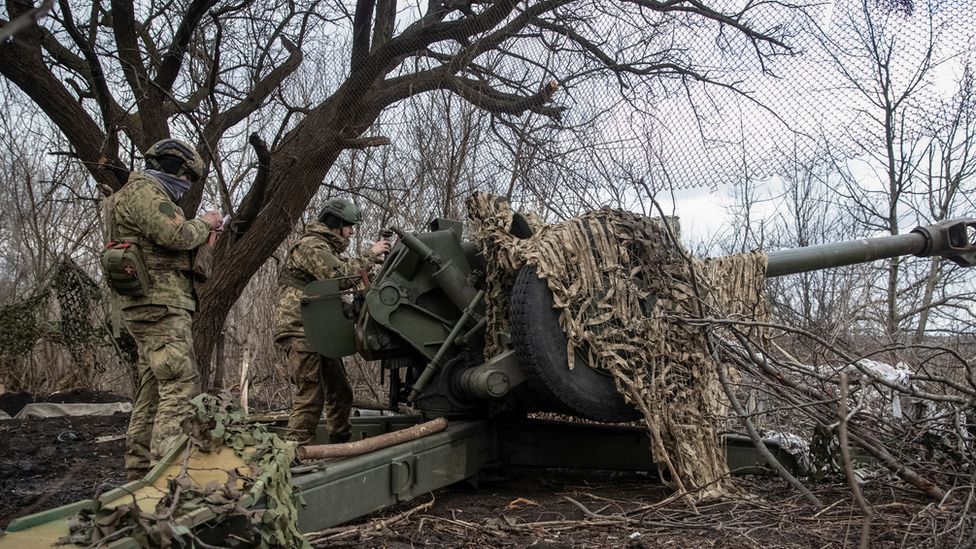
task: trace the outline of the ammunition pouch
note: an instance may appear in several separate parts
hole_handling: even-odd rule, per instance
[[[191,255],[192,259],[190,263],[194,282],[202,284],[208,281],[211,275],[214,255],[214,246],[207,241],[193,251]]]
[[[123,242],[109,241],[101,254],[100,261],[109,286],[120,295],[135,297],[142,297],[146,295],[149,289],[148,264],[141,248],[135,242]]]

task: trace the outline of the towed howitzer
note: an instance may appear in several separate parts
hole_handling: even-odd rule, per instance
[[[307,338],[320,354],[337,357],[358,352],[368,358],[381,360],[390,384],[391,407],[410,401],[426,416],[451,417],[445,431],[352,458],[293,466],[291,479],[306,503],[298,508],[297,527],[300,532],[319,531],[463,480],[475,482],[483,471],[504,468],[573,468],[655,472],[649,437],[642,427],[558,422],[524,418],[520,413],[549,409],[604,422],[634,419],[638,414],[617,392],[611,377],[576,355],[574,369],[567,368],[567,338],[560,328],[549,287],[529,266],[519,271],[510,299],[510,334],[502,334],[503,348],[489,357],[485,357],[485,262],[476,244],[462,240],[460,223],[436,219],[427,231],[415,234],[399,233],[400,241],[388,256],[352,321],[343,313],[350,310],[337,280],[313,282],[306,287],[303,309]],[[13,520],[0,540],[0,547],[56,547],[69,532],[69,518],[82,509],[109,508],[137,500],[147,509],[162,497],[171,478],[190,476],[199,487],[208,486],[225,471],[239,471],[245,464],[232,449],[186,453],[177,445],[144,478],[98,496],[99,503],[79,502]],[[945,257],[964,267],[976,263],[976,219],[958,219],[918,228],[907,234],[768,253],[767,276],[778,276],[905,255]],[[179,517],[180,524],[201,541],[216,544],[228,539],[249,539],[249,521],[223,520],[207,505]],[[766,458],[760,456],[749,437],[724,435],[729,470],[737,474],[761,471]],[[365,439],[416,425],[420,417],[397,415],[352,417],[354,439]],[[777,460],[796,470],[795,458],[771,440],[764,441]],[[253,487],[241,501],[247,507],[261,506],[261,488]],[[517,215],[510,232],[521,239],[531,235],[525,221]],[[138,547],[135,537],[113,540],[111,547]]]
[[[618,392],[609,373],[590,367],[579,353],[572,368],[567,368],[567,338],[560,328],[551,293],[532,267],[523,267],[516,278],[509,306],[511,334],[498,334],[504,348],[492,356],[485,356],[485,261],[476,243],[463,240],[460,222],[436,218],[427,231],[413,234],[394,229],[400,238],[366,293],[357,320],[347,319],[338,280],[316,281],[306,287],[302,308],[307,337],[313,348],[325,356],[339,357],[358,352],[367,359],[382,360],[381,377],[389,380],[391,410],[409,401],[428,417],[486,417],[503,411],[553,411],[604,422],[637,420],[639,414]],[[960,218],[915,228],[910,233],[768,252],[767,278],[901,256],[942,257],[966,267],[976,264],[976,219]],[[532,236],[527,223],[517,214],[510,233],[522,239]]]

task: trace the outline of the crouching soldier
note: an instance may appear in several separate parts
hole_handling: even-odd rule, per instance
[[[359,209],[351,202],[341,199],[333,199],[326,203],[315,221],[309,223],[300,239],[290,250],[280,274],[275,315],[274,337],[276,344],[286,357],[288,374],[296,388],[286,438],[303,444],[312,440],[320,417],[325,408],[330,443],[349,441],[351,427],[349,419],[353,395],[341,361],[320,355],[311,348],[306,340],[301,316],[300,305],[303,289],[309,282],[331,278],[357,276],[363,271],[369,271],[391,247],[387,240],[376,241],[365,254],[355,259],[348,259],[341,257],[361,219]],[[343,288],[352,287],[356,281],[351,279]]]

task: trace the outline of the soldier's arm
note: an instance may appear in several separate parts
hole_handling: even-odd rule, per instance
[[[380,256],[371,250],[367,250],[365,253],[358,257],[350,259],[345,263],[345,267],[348,271],[347,276],[357,275],[364,270],[368,272],[372,270],[380,261],[379,260]]]
[[[294,251],[293,258],[298,268],[306,272],[316,280],[323,280],[346,275],[343,271],[344,264],[336,257],[328,246],[314,239],[309,239],[306,245],[300,246]]]
[[[206,242],[210,234],[210,227],[206,222],[200,219],[187,220],[178,207],[159,193],[148,191],[140,193],[127,203],[127,209],[133,220],[143,233],[146,238],[163,247],[174,250],[192,250]]]

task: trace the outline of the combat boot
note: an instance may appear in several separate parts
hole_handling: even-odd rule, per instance
[[[349,442],[351,438],[351,433],[330,433],[328,437],[328,444],[337,444]]]

